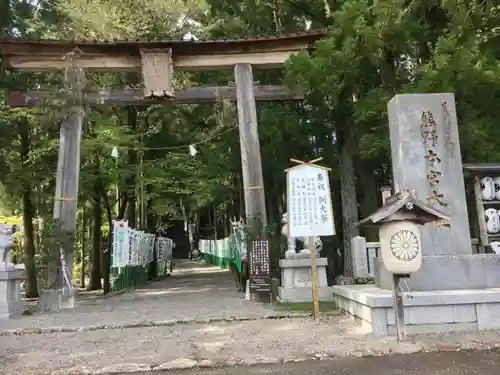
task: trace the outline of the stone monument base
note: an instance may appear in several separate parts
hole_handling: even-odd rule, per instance
[[[40,290],[39,296],[37,304],[37,311],[41,312],[48,311],[56,311],[64,309],[69,309],[74,308],[76,304],[76,300],[75,291],[70,291],[66,288],[62,289],[54,290]]]
[[[420,291],[445,290],[480,289],[496,288],[500,287],[500,254],[461,254],[454,255],[426,256],[422,257],[422,265],[420,269],[409,278],[403,286],[407,286],[410,292]],[[392,275],[383,265],[380,258],[375,258],[374,263],[376,285],[383,289],[392,289]]]
[[[500,329],[500,288],[495,289],[471,289],[417,292],[405,293],[403,302],[404,308],[406,333],[442,332],[472,330]],[[332,287],[338,307],[349,314],[364,328],[372,332],[376,336],[386,336],[395,334],[395,322],[392,292],[373,285],[339,285]]]
[[[312,287],[304,287],[300,288],[286,289],[282,287],[279,287],[277,301],[281,303],[291,303],[312,302]],[[328,302],[335,301],[332,292],[332,288],[327,286],[328,287],[318,287],[318,295],[319,301]]]
[[[0,270],[0,319],[6,319],[18,317],[23,315],[25,306],[24,301],[21,297],[20,285],[24,277],[24,270],[20,269],[12,269]]]
[[[277,301],[284,303],[291,303],[308,302],[312,301],[311,258],[299,258],[297,259],[281,259],[279,263],[281,270],[281,280],[282,286],[278,288],[278,294]],[[320,301],[334,301],[331,287],[328,286],[326,274],[327,258],[316,258],[317,268],[318,293]]]

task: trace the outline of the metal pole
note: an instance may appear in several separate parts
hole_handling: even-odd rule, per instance
[[[319,317],[319,305],[318,290],[317,275],[316,254],[316,250],[314,244],[314,237],[311,236],[307,238],[308,246],[307,246],[310,252],[311,262],[311,270],[312,288],[313,310],[313,317],[316,321]]]
[[[118,163],[119,153],[118,149],[115,145],[112,150],[111,155],[115,160],[115,172],[116,176],[115,181],[115,185],[116,201],[115,206],[116,214],[115,218],[118,218],[119,212],[119,182],[118,167]]]
[[[119,212],[120,203],[119,200],[119,185],[118,166],[118,155],[115,159],[116,180],[115,183],[116,201],[116,216],[114,217],[118,218]]]

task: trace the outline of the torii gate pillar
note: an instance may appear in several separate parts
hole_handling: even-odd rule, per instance
[[[262,167],[256,108],[256,104],[253,87],[253,76],[251,64],[236,64],[234,70],[237,93],[237,105],[239,129],[241,155],[245,208],[245,213],[247,224],[258,224],[262,232],[267,227],[267,220],[265,194]]]

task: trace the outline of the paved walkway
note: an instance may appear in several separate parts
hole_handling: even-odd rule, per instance
[[[243,293],[236,291],[230,270],[222,270],[212,266],[205,265],[201,262],[192,262],[178,259],[172,276],[126,293],[111,297],[102,297],[85,293],[78,298],[77,308],[53,313],[37,313],[33,315],[7,321],[0,321],[0,331],[11,329],[39,329],[51,327],[59,327],[69,329],[106,325],[112,327],[121,324],[126,326],[135,325],[146,325],[152,322],[163,322],[182,319],[210,319],[214,318],[229,319],[233,317],[244,318],[255,318],[278,314],[271,309],[268,304],[245,301]]]
[[[333,374],[352,375],[475,375],[495,375],[499,374],[500,354],[499,350],[489,351],[431,353],[384,357],[356,358],[347,358],[339,360],[310,362],[305,363],[267,366],[244,367],[224,369],[207,370],[199,369],[186,372],[169,372],[170,375],[256,375],[264,374],[271,375],[329,375]]]

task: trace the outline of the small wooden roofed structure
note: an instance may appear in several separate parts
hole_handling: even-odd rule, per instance
[[[75,50],[81,51],[78,61],[80,66],[87,71],[103,71],[110,72],[141,71],[141,50],[170,49],[174,70],[195,71],[203,71],[231,69],[237,64],[245,63],[250,64],[256,69],[265,69],[281,67],[289,56],[302,50],[310,49],[313,43],[326,35],[328,29],[321,29],[312,31],[274,36],[261,36],[230,40],[212,40],[196,41],[174,40],[150,41],[128,40],[97,41],[85,40],[52,40],[44,39],[40,40],[9,37],[0,37],[0,54],[6,68],[24,72],[45,72],[63,70],[67,65],[63,60],[63,56]]]
[[[385,205],[366,218],[357,223],[356,226],[367,225],[378,225],[382,223],[398,220],[410,220],[419,224],[423,225],[430,222],[445,221],[449,221],[450,219],[448,215],[418,199],[412,191],[405,190],[387,198]]]
[[[494,241],[498,241],[499,237],[498,233],[489,233],[484,219],[486,208],[493,208],[497,209],[500,202],[496,199],[488,201],[487,200],[483,200],[481,190],[481,179],[484,177],[495,177],[500,176],[500,163],[467,163],[463,165],[464,177],[473,181],[474,195],[475,206],[478,220],[477,221],[479,229],[480,253],[491,252],[490,243]]]
[[[482,177],[487,176],[495,176],[500,175],[500,163],[467,163],[463,165],[464,175],[466,177],[471,177],[478,176]]]

